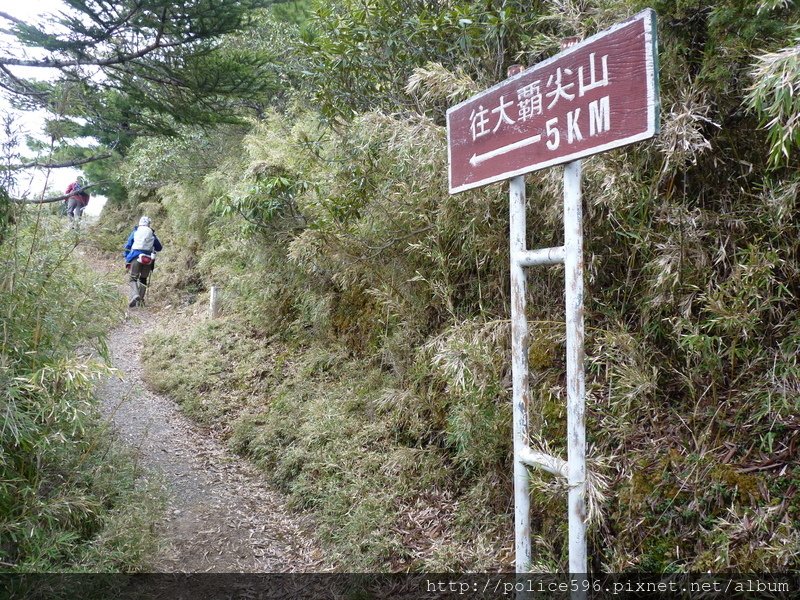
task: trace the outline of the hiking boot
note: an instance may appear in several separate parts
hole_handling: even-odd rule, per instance
[[[138,283],[134,281],[130,282],[131,295],[129,303],[129,307],[134,307],[138,305],[140,301],[140,295],[139,290]]]

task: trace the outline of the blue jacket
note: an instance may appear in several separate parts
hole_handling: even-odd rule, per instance
[[[131,250],[134,239],[134,234],[138,226],[135,226],[127,240],[124,249],[125,262],[129,263],[136,259],[141,254],[146,252],[143,250]],[[162,249],[162,244],[153,231],[154,245],[153,249],[159,253]]]

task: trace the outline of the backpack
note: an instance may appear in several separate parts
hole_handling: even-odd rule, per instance
[[[76,182],[74,187],[72,191],[72,195],[78,197],[83,205],[83,207],[87,205],[90,199],[89,193],[83,190],[83,186],[80,183]]]
[[[155,235],[153,230],[146,226],[137,226],[133,233],[133,238],[131,246],[131,250],[141,250],[147,253],[152,253],[154,248]]]
[[[78,194],[77,194],[84,206],[88,204],[90,197],[89,193],[83,190],[82,186],[79,185],[77,189]]]
[[[71,191],[69,192],[70,198],[78,198],[83,206],[89,205],[89,192],[84,192],[81,184],[76,181]],[[68,197],[65,201],[66,202],[70,201]]]

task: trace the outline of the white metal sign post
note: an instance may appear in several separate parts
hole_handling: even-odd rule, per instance
[[[583,251],[581,185],[581,165],[579,160],[566,165],[564,170],[565,294],[566,317],[567,413],[567,451],[568,459],[567,472],[568,494],[569,556],[569,573],[574,575],[587,573],[587,559],[585,521],[586,515],[585,500],[586,478],[585,449],[585,402],[584,357],[583,266]]]
[[[568,479],[569,570],[572,575],[587,574],[585,519],[585,483],[586,477],[585,454],[585,390],[584,367],[583,262],[582,208],[580,183],[581,161],[574,161],[566,165],[564,175],[564,246],[528,251],[526,247],[525,184],[522,175],[510,180],[511,305],[513,413],[514,421],[514,471],[516,572],[528,572],[531,562],[529,484],[527,466],[536,467]],[[526,266],[565,264],[567,396],[567,460],[533,451],[528,444],[529,374],[527,352],[529,343],[526,310]]]
[[[569,40],[561,53],[528,69],[511,68],[508,79],[447,111],[450,193],[455,193],[505,179],[510,180],[510,250],[516,572],[529,572],[531,564],[530,500],[528,467],[536,467],[566,479],[568,485],[569,571],[574,585],[572,598],[585,598],[587,577],[586,526],[586,470],[582,215],[580,158],[652,137],[658,130],[659,101],[655,13],[649,9],[584,41]],[[534,451],[529,444],[529,340],[526,310],[526,268],[535,266],[565,264],[567,435],[567,460]],[[524,173],[564,163],[564,246],[528,251],[526,240],[525,188]]]

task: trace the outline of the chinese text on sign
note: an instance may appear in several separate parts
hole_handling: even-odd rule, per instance
[[[653,29],[655,25],[654,12],[646,10],[629,20],[596,35],[448,110],[447,114],[450,192],[455,193],[589,155],[651,137],[656,133],[658,125],[658,92]]]

